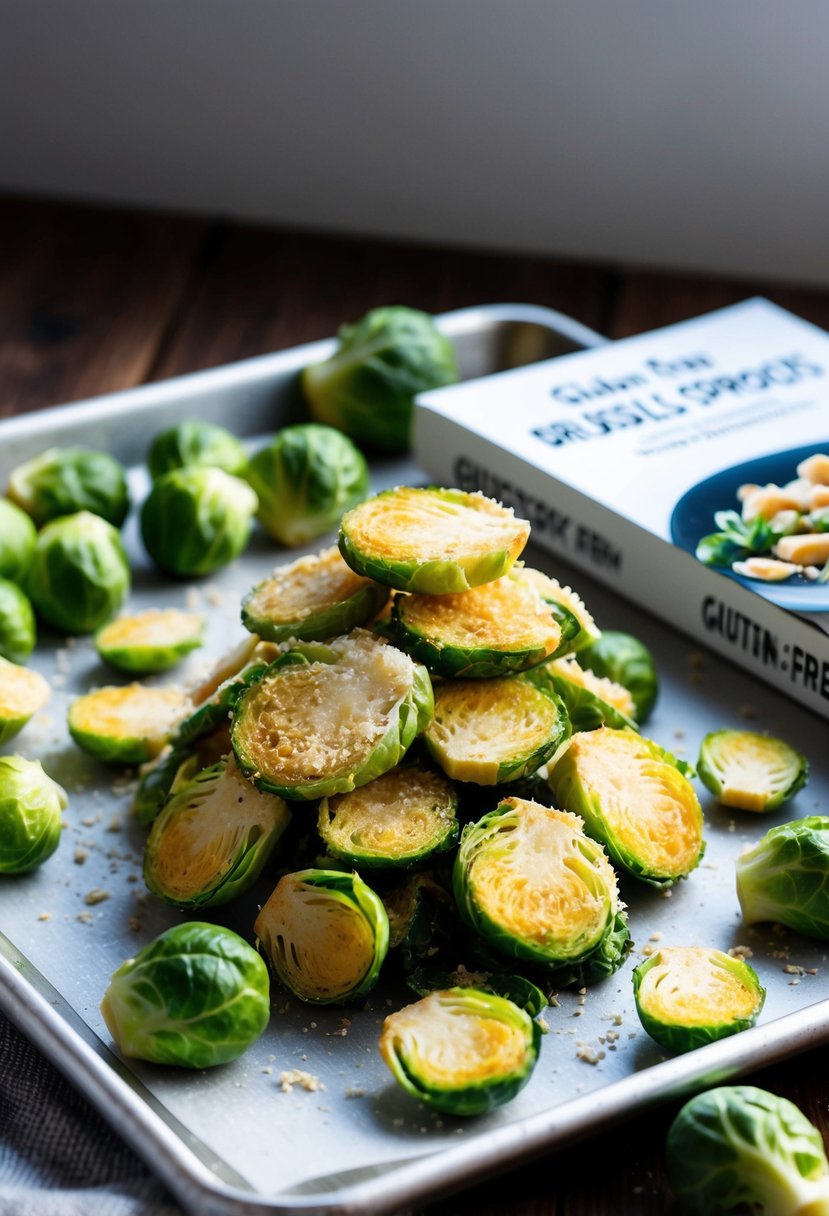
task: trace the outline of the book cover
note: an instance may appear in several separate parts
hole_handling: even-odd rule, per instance
[[[420,466],[439,484],[482,490],[532,522],[532,539],[828,718],[829,710],[829,577],[829,446],[829,334],[765,300],[752,299],[708,315],[610,344],[420,395],[415,413],[415,456]]]

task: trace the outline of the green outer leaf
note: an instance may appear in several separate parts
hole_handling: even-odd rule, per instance
[[[792,799],[797,792],[806,785],[809,777],[809,762],[806,756],[781,740],[753,732],[726,729],[708,733],[702,741],[697,766],[698,776],[708,790],[727,805],[741,807],[742,803],[723,801],[723,771],[719,758],[723,755],[727,766],[729,745],[738,737],[750,737],[756,741],[758,746],[769,745],[778,751],[778,760],[781,754],[786,754],[789,761],[792,776],[790,781],[773,792],[769,783],[770,792],[762,807],[750,808],[770,812]]]
[[[453,900],[448,890],[428,873],[408,873],[391,888],[386,887],[381,895],[389,920],[389,949],[400,957],[404,971],[410,972],[427,959],[433,964],[436,958],[444,955],[456,945],[459,934],[459,924]]]
[[[173,470],[189,466],[216,467],[233,476],[244,477],[247,467],[247,458],[243,446],[235,436],[221,426],[201,421],[185,420],[157,434],[152,441],[147,458],[148,470],[153,481]]]
[[[268,669],[268,664],[255,662],[239,674],[219,687],[214,695],[180,724],[170,743],[176,748],[188,748],[198,740],[229,719],[243,693],[252,685],[258,682]]]
[[[26,588],[39,618],[61,632],[72,634],[92,633],[116,613],[129,592],[131,580],[129,563],[117,530],[102,518],[88,511],[57,518],[45,526],[38,536],[33,559],[27,577]]]
[[[630,634],[615,630],[603,630],[601,637],[584,648],[579,653],[579,664],[591,670],[596,676],[609,678],[629,690],[634,702],[636,722],[640,725],[646,721],[652,711],[658,696],[658,678],[653,658],[650,652],[639,639]]]
[[[198,770],[198,759],[194,752],[184,748],[170,748],[165,755],[163,751],[156,760],[142,772],[132,803],[132,811],[142,825],[147,826],[153,822],[161,811],[170,794],[175,791],[182,782],[191,779]]]
[[[326,641],[349,632],[353,629],[367,624],[386,604],[389,594],[389,588],[380,584],[372,582],[363,585],[351,596],[321,608],[298,620],[278,621],[257,613],[252,601],[263,584],[256,585],[242,600],[241,619],[246,629],[264,639],[275,642],[282,642],[291,639],[311,641]]]
[[[381,1052],[393,1076],[403,1088],[430,1107],[454,1116],[472,1116],[490,1111],[512,1099],[529,1080],[538,1058],[541,1031],[538,1025],[527,1012],[507,998],[471,987],[456,987],[423,999],[427,1000],[442,999],[468,1016],[497,1019],[522,1031],[525,1041],[525,1053],[520,1066],[509,1074],[493,1077],[483,1075],[479,1081],[455,1086],[431,1081],[419,1071],[416,1055],[404,1051],[396,1044],[384,1047],[381,1040]]]
[[[8,579],[13,582],[23,582],[33,557],[36,539],[36,528],[28,514],[8,499],[0,497],[0,577]]]
[[[60,842],[62,830],[62,814],[68,805],[68,798],[64,789],[44,772],[39,761],[28,760],[20,756],[0,756],[0,874],[20,874],[32,871],[54,853]]]
[[[688,1216],[725,1216],[739,1210],[760,1210],[771,1215],[827,1216],[829,1212],[829,1185],[826,1156],[821,1135],[792,1102],[752,1086],[717,1087],[694,1097],[684,1105],[670,1127],[666,1145],[666,1165],[670,1182]]]
[[[38,528],[56,518],[87,511],[99,516],[117,528],[125,521],[130,505],[125,469],[117,460],[106,452],[75,447],[49,449],[12,470],[9,480],[9,497],[31,516]]]
[[[543,990],[523,976],[500,971],[458,972],[441,971],[433,968],[421,966],[407,975],[406,980],[409,987],[420,996],[427,996],[430,992],[450,989],[454,987],[463,988],[471,987],[483,992],[491,993],[508,1000],[535,1018],[550,1004]]]
[[[28,598],[16,584],[0,577],[0,656],[14,663],[23,664],[30,656],[34,648],[36,640],[36,623],[33,608]]]
[[[751,848],[736,858],[737,892],[745,923],[750,924],[767,921],[780,923],[806,936],[829,941],[829,816],[811,816],[772,828]]]
[[[672,1052],[683,1053],[755,1026],[763,1006],[766,994],[754,969],[744,960],[732,957],[718,950],[712,950],[712,966],[719,966],[735,975],[756,997],[756,1006],[749,1016],[733,1016],[704,1025],[682,1023],[680,1010],[675,1020],[669,1020],[648,1009],[641,991],[642,983],[648,972],[662,960],[661,951],[657,951],[634,969],[632,975],[634,997],[638,1015],[644,1029],[658,1043]]]
[[[127,960],[112,976],[101,1007],[107,1026],[123,1055],[159,1063],[201,1069],[235,1060],[262,1034],[268,1022],[270,1010],[268,971],[264,962],[249,944],[229,929],[197,921],[174,926],[143,948],[134,959]]]
[[[164,474],[155,482],[141,509],[140,522],[142,538],[147,552],[162,570],[176,576],[205,576],[223,567],[240,555],[247,545],[257,504],[256,495],[247,483],[214,467],[192,465]]]

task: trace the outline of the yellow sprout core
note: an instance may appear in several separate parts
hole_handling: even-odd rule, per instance
[[[638,1002],[648,1014],[661,1022],[687,1026],[712,1026],[750,1017],[757,1009],[759,998],[757,990],[748,986],[735,971],[734,960],[720,951],[702,947],[672,947],[661,949],[642,979],[638,994]]]
[[[426,636],[436,636],[446,645],[492,647],[504,651],[538,648],[547,656],[559,645],[561,634],[560,626],[552,617],[550,606],[544,602],[530,583],[519,576],[509,575],[465,592],[438,596],[414,595],[405,597],[398,606],[403,622],[410,628]]]

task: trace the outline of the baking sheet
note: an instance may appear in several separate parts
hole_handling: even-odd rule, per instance
[[[71,744],[64,727],[67,702],[90,686],[120,681],[97,657],[90,641],[43,636],[34,664],[54,686],[52,702],[5,750],[39,758],[71,796],[59,852],[35,874],[0,883],[0,1004],[118,1127],[193,1212],[388,1211],[520,1160],[649,1102],[802,1049],[829,1036],[829,975],[824,948],[785,931],[741,926],[732,868],[738,851],[772,825],[825,807],[829,783],[821,722],[693,645],[585,578],[531,549],[526,560],[575,584],[602,626],[633,631],[652,647],[662,678],[662,695],[646,733],[669,749],[694,760],[702,734],[723,726],[747,726],[783,734],[813,759],[812,780],[790,805],[765,818],[724,810],[703,795],[708,848],[700,869],[666,895],[623,880],[636,949],[621,972],[584,993],[565,992],[545,1015],[548,1030],[533,1080],[512,1103],[485,1117],[462,1121],[428,1112],[395,1086],[376,1050],[384,1014],[413,997],[383,980],[364,1009],[303,1007],[276,992],[269,1031],[238,1062],[196,1074],[122,1061],[112,1054],[98,1004],[113,969],[163,929],[188,918],[147,895],[140,877],[143,830],[128,816],[134,774],[99,765]],[[128,463],[136,501],[147,489],[141,462],[149,436],[178,418],[196,415],[224,422],[251,440],[298,416],[296,371],[331,350],[330,342],[0,424],[0,483],[14,464],[49,443],[85,442],[113,450]],[[642,1032],[632,1005],[631,967],[662,943],[746,947],[769,995],[757,1029],[671,1060]],[[181,683],[193,679],[244,634],[238,619],[240,596],[276,564],[322,546],[286,553],[258,534],[243,558],[207,581],[175,584],[157,575],[140,547],[133,515],[124,533],[135,566],[131,609],[160,605],[199,606],[208,617],[207,644],[181,667],[150,682]],[[440,322],[459,342],[465,374],[476,374],[597,341],[596,335],[543,310],[506,306],[449,314]],[[272,872],[236,904],[198,917],[227,923],[250,939],[256,911],[273,886]],[[374,466],[375,488],[423,479],[407,462],[389,461]],[[283,1086],[280,1075],[298,1068],[309,1075],[308,1088]]]

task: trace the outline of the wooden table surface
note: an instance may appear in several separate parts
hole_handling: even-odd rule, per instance
[[[677,321],[759,293],[829,329],[829,292],[751,282],[512,255],[508,256],[314,235],[221,222],[17,199],[0,200],[3,258],[0,264],[0,418],[264,353],[330,335],[343,323],[380,304],[402,303],[434,312],[493,302],[535,303],[555,308],[614,338]],[[663,1108],[631,1118],[626,1124],[428,1207],[433,1216],[670,1216],[677,1211],[663,1172],[664,1134],[675,1108]],[[795,1101],[829,1138],[825,1057],[815,1051],[750,1079]]]

